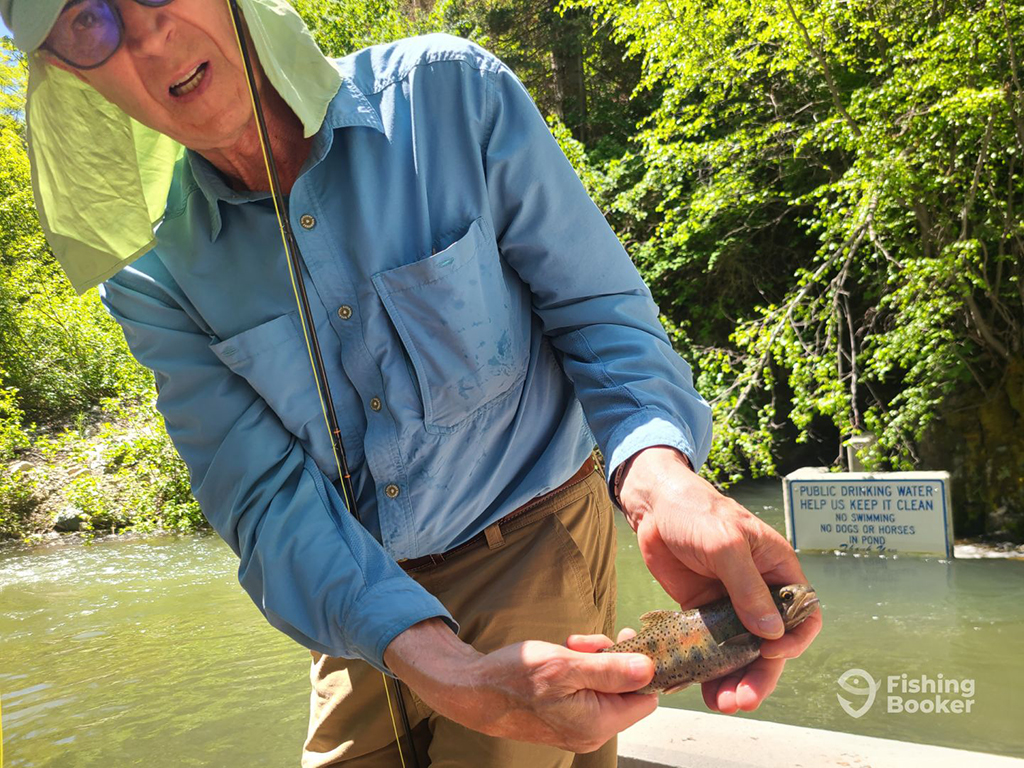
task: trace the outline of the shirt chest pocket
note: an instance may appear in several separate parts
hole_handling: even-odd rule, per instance
[[[530,313],[524,303],[524,285],[500,258],[492,230],[481,218],[473,221],[465,235],[443,250],[427,258],[373,275],[373,283],[411,361],[423,400],[425,426],[429,431],[448,432],[456,429],[471,416],[517,390],[527,373]]]
[[[241,332],[222,341],[212,343],[210,348],[223,364],[247,381],[275,413],[285,428],[304,444],[322,470],[332,479],[337,479],[332,448],[317,393],[298,313],[293,311]]]

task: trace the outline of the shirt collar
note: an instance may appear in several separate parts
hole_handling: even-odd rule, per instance
[[[314,136],[309,155],[300,172],[300,176],[321,162],[332,146],[334,129],[346,127],[371,127],[384,134],[384,127],[378,114],[363,93],[347,78],[343,78],[339,90],[328,106],[324,120],[320,128]],[[197,152],[187,149],[186,155],[191,173],[208,204],[211,242],[216,241],[222,226],[219,202],[236,205],[270,198],[268,191],[235,191],[228,185],[223,174]]]

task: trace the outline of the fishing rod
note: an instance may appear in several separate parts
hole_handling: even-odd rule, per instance
[[[291,227],[270,142],[251,58],[243,34],[244,22],[237,0],[227,0],[243,63],[275,209],[296,301],[300,309],[301,323],[327,428],[330,434],[332,448],[346,506],[357,522],[361,521],[329,384],[302,272],[298,245]],[[405,732],[413,767],[420,768],[413,741],[412,732],[399,681],[392,677],[393,689]],[[382,674],[401,764],[405,768],[405,760],[388,689],[387,676]]]

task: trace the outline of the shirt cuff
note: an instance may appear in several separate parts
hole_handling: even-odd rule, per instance
[[[393,676],[383,661],[384,650],[396,636],[418,622],[435,617],[442,618],[457,635],[460,627],[440,602],[410,577],[403,577],[384,579],[375,584],[362,595],[352,609],[352,615],[358,617],[349,625],[347,633],[347,645],[366,654],[361,657],[381,672]]]
[[[607,480],[610,498],[619,506],[615,483],[616,474],[619,467],[644,449],[656,446],[665,446],[677,449],[686,457],[695,472],[699,469],[695,456],[693,441],[688,429],[658,409],[644,409],[624,421],[614,432],[609,446],[610,452],[606,467]]]

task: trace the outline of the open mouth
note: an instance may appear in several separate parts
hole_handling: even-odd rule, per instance
[[[173,97],[181,97],[195,90],[201,83],[205,77],[208,66],[208,62],[203,62],[195,67],[192,71],[188,73],[178,82],[169,87],[169,91]]]

